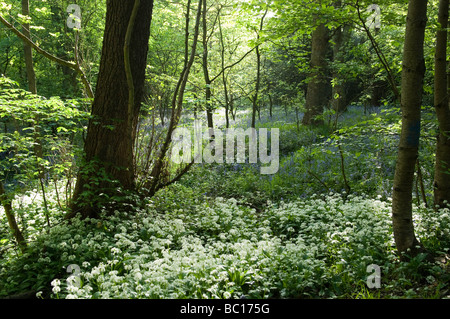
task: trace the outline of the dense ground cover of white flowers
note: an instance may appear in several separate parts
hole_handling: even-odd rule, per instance
[[[152,199],[130,198],[136,205],[126,206],[98,219],[64,221],[64,202],[69,201],[67,182],[62,178],[55,189],[51,183],[46,186],[44,203],[42,189],[14,193],[14,213],[28,243],[28,250],[22,256],[15,245],[3,209],[0,205],[0,298],[30,290],[44,298],[251,298],[442,298],[450,295],[450,275],[448,261],[440,264],[427,262],[423,253],[407,262],[401,262],[395,252],[391,224],[391,194],[400,117],[395,111],[388,108],[383,116],[361,114],[361,108],[349,108],[338,135],[329,140],[326,128],[315,130],[298,126],[287,118],[276,116],[260,123],[261,127],[280,127],[280,169],[276,175],[259,175],[259,166],[251,164],[201,165],[192,168],[180,182],[161,190]],[[427,250],[436,256],[448,256],[450,244],[450,216],[448,208],[438,211],[413,205],[416,235]],[[421,163],[425,190],[432,189],[435,141],[425,138],[421,143]],[[369,276],[368,266],[375,264],[381,271],[381,288],[372,289],[367,285]],[[348,178],[352,195],[338,195],[347,191],[344,184],[343,170]],[[415,187],[413,204],[421,205],[423,198]],[[342,146],[342,152],[337,152],[336,139]],[[430,203],[432,192],[427,191],[426,195]]]
[[[3,288],[0,293],[30,284],[45,297],[58,298],[238,298],[244,296],[248,298],[335,297],[366,297],[378,292],[366,290],[367,266],[374,264],[381,266],[383,287],[391,285],[390,278],[400,271],[410,271],[417,273],[420,263],[413,270],[395,266],[397,259],[394,252],[390,224],[390,203],[376,199],[330,194],[285,203],[269,204],[264,211],[258,212],[232,199],[219,198],[202,201],[181,208],[162,211],[152,202],[131,212],[115,212],[112,216],[97,220],[72,220],[70,224],[63,223],[52,227],[48,233],[41,234],[23,257],[11,259],[0,272]],[[450,219],[447,211],[435,219],[424,210],[415,208],[416,224],[421,238],[437,245],[443,242],[435,239],[448,237]],[[70,265],[75,265],[76,272],[69,273],[65,270]],[[181,186],[174,186],[169,192],[182,192]],[[70,274],[80,281],[66,282]],[[431,283],[436,279],[429,275],[426,279]],[[407,288],[409,278],[401,284]],[[428,233],[433,224],[433,234]]]

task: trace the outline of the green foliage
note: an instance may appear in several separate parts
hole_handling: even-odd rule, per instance
[[[90,83],[95,83],[100,57],[102,41],[101,35],[104,27],[104,18],[106,7],[103,3],[82,0],[76,3],[82,8],[82,27],[78,35],[78,41],[76,41],[75,32],[67,27],[66,21],[69,15],[66,11],[67,6],[73,2],[66,0],[62,1],[50,0],[44,2],[40,1],[36,2],[30,1],[30,17],[25,18],[30,24],[31,39],[39,46],[53,55],[69,61],[75,61],[75,45],[78,49],[77,56],[82,67],[85,72]],[[37,82],[37,92],[44,97],[59,96],[65,99],[76,98],[83,98],[82,84],[77,78],[77,74],[72,70],[61,66],[35,53],[33,59]],[[22,89],[28,89],[27,77],[24,72],[25,66],[23,58],[23,42],[2,26],[0,30],[0,66],[0,73],[17,81]],[[22,29],[23,16],[21,17],[21,5],[19,1],[1,1],[0,13],[18,29]]]
[[[22,55],[23,43],[4,28],[0,28],[0,80],[0,178],[5,181],[15,215],[28,243],[27,252],[20,254],[0,206],[0,297],[29,290],[40,292],[43,298],[278,298],[440,298],[448,295],[449,209],[433,210],[430,204],[432,200],[436,122],[432,108],[424,105],[422,112],[423,122],[418,166],[422,173],[415,175],[413,215],[417,236],[432,256],[440,256],[441,263],[431,263],[424,253],[402,263],[395,253],[390,219],[391,193],[401,122],[400,110],[388,85],[386,72],[365,32],[361,30],[354,5],[348,3],[337,9],[335,1],[308,2],[297,0],[271,2],[263,31],[255,35],[261,17],[269,3],[255,0],[243,2],[211,2],[207,16],[210,77],[217,79],[211,85],[215,127],[224,127],[222,107],[226,100],[222,79],[227,83],[229,107],[234,106],[231,126],[247,128],[250,114],[247,109],[255,89],[255,53],[248,51],[258,45],[263,56],[257,128],[280,128],[280,169],[275,175],[260,175],[260,164],[198,164],[178,182],[162,189],[151,199],[142,194],[126,192],[95,162],[78,172],[89,109],[76,74],[35,54],[34,62],[38,83],[39,97],[24,90],[27,86]],[[152,24],[144,103],[142,109],[135,155],[138,188],[144,185],[167,128],[174,89],[184,63],[186,2],[155,2]],[[33,5],[30,17],[21,16],[17,1],[0,1],[0,12],[20,28],[20,23],[31,22],[32,39],[44,49],[67,60],[73,60],[75,43],[78,48],[78,57],[91,83],[95,83],[100,58],[105,8],[104,2],[77,1],[82,8],[82,25],[77,42],[73,31],[66,27],[68,1],[47,0]],[[318,22],[324,22],[332,33],[343,25],[351,26],[338,60],[330,56],[336,40],[331,39],[327,74],[332,86],[345,83],[349,108],[342,115],[327,107],[321,116],[325,124],[315,128],[301,126],[299,120],[304,109],[306,85],[309,79],[311,34]],[[382,28],[372,34],[393,73],[394,81],[400,83],[406,2],[379,1],[382,11]],[[181,122],[187,125],[195,118],[204,118],[205,102],[201,56],[197,56],[184,99],[185,114]],[[99,209],[99,218],[63,220],[73,189],[76,173],[89,177],[93,189],[88,189],[79,197]],[[434,41],[437,0],[432,0],[425,42],[427,72],[425,79],[425,105],[432,104]],[[367,267],[375,263],[382,268],[382,288],[374,290],[367,287]],[[69,265],[79,265],[80,287],[67,283]],[[375,86],[385,87],[379,99],[384,106],[373,109]],[[363,20],[370,14],[364,10],[372,2],[360,1]],[[231,65],[248,53],[243,60],[216,78],[224,66]],[[219,33],[217,14],[220,10],[221,29]],[[423,181],[425,198],[418,190]]]
[[[244,295],[251,298],[440,298],[448,287],[445,267],[428,263],[421,255],[406,263],[400,261],[395,253],[390,220],[390,192],[396,143],[399,127],[398,110],[388,108],[379,113],[364,115],[361,108],[349,108],[348,114],[340,118],[337,131],[327,137],[328,127],[313,129],[302,127],[298,131],[295,123],[261,122],[261,127],[277,127],[282,131],[280,145],[284,146],[278,174],[262,176],[257,164],[198,165],[179,182],[161,190],[152,199],[132,197],[119,191],[114,198],[95,199],[103,212],[98,219],[75,220],[61,223],[62,211],[58,204],[56,188],[47,188],[48,211],[51,227],[47,226],[42,197],[30,194],[13,202],[27,238],[35,241],[21,257],[12,257],[10,236],[3,235],[0,245],[8,254],[3,262],[0,280],[5,283],[0,295],[6,295],[30,289],[41,292],[44,298],[238,298]],[[442,254],[448,253],[448,209],[438,214],[422,205],[414,206],[416,229],[424,245],[432,251]],[[382,289],[370,290],[365,283],[368,275],[366,266],[376,264],[382,268]],[[340,195],[343,185],[338,144],[342,146],[347,177],[352,187],[350,194]],[[66,281],[70,274],[65,270],[71,263],[80,266],[81,287],[68,285]],[[435,126],[424,107],[425,131]],[[125,203],[112,212],[109,203]],[[278,109],[274,117],[283,115],[284,110]],[[427,159],[426,143],[421,156]],[[99,184],[106,177],[99,174]],[[424,134],[424,143],[430,140]]]
[[[116,211],[113,215],[99,219],[74,220],[54,226],[48,233],[41,234],[26,254],[3,265],[0,277],[4,284],[0,295],[31,288],[43,292],[42,296],[56,298],[237,298],[243,295],[249,298],[291,297],[314,298],[332,298],[365,297],[369,294],[404,297],[412,297],[402,288],[413,287],[424,278],[429,282],[427,296],[439,297],[439,290],[447,286],[442,283],[439,289],[429,290],[433,283],[442,281],[447,275],[438,267],[426,263],[421,256],[409,263],[399,263],[394,251],[389,220],[390,203],[351,195],[345,200],[339,195],[331,195],[271,205],[264,212],[259,213],[232,199],[217,198],[197,203],[190,210],[171,208],[162,212],[158,204],[144,201],[139,210],[129,213]],[[365,285],[367,276],[366,267],[374,262],[383,269],[383,289],[369,292]],[[67,285],[66,280],[70,274],[64,270],[70,263],[80,266],[81,287]],[[160,198],[178,194],[179,186],[160,194]],[[415,209],[415,215],[427,220],[427,216]],[[443,229],[448,221],[436,221]]]
[[[0,136],[0,177],[4,182],[9,197],[14,201],[18,201],[15,214],[19,215],[25,227],[27,223],[36,223],[37,228],[25,233],[28,240],[32,239],[43,225],[38,222],[37,214],[44,213],[46,218],[46,225],[50,226],[50,216],[62,216],[59,212],[54,215],[55,211],[64,210],[69,204],[77,167],[75,158],[80,155],[83,129],[87,122],[88,114],[82,109],[86,106],[82,100],[71,100],[63,101],[59,98],[55,97],[48,99],[38,96],[32,95],[25,91],[17,88],[17,84],[6,78],[0,78],[0,122],[4,126]],[[43,206],[30,209],[29,205],[23,205],[22,199],[27,193],[35,191],[40,188],[44,200]],[[46,188],[51,183],[56,190],[56,197],[47,199]],[[10,243],[11,239],[8,235],[5,239],[5,244]]]
[[[59,98],[55,97],[48,99],[30,94],[23,90],[19,89],[17,83],[3,77],[0,80],[0,122],[3,128],[0,134],[0,177],[6,189],[8,197],[12,200],[13,210],[27,243],[32,241],[54,224],[58,223],[70,201],[76,169],[75,157],[80,154],[81,135],[88,118],[87,113],[82,110],[85,102],[73,100],[63,101]],[[1,227],[0,232],[0,247],[9,250],[15,241],[11,233],[6,227]]]

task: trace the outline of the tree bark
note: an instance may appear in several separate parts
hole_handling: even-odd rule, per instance
[[[333,77],[336,81],[332,88],[332,100],[331,104],[333,109],[334,110],[339,113],[346,111],[347,107],[346,100],[345,86],[344,79],[338,71],[334,71]],[[344,62],[342,51],[342,47],[346,40],[349,33],[348,26],[338,27],[335,31],[334,37],[333,58],[334,62],[340,63]]]
[[[254,128],[256,127],[256,113],[259,106],[258,104],[259,100],[259,94],[261,74],[261,55],[259,47],[259,45],[256,49],[256,60],[257,70],[255,88],[255,92],[251,99],[252,101],[252,116],[251,127]],[[257,36],[258,42],[259,40],[259,33]]]
[[[229,128],[230,123],[229,118],[229,113],[230,99],[228,91],[227,76],[225,72],[223,72],[222,75],[222,80],[224,92],[224,96],[225,102],[224,101],[225,110],[226,128]],[[221,68],[225,70],[225,53],[226,49],[224,39],[220,15],[218,17],[218,23],[220,39],[221,52],[220,50],[221,58]]]
[[[424,35],[427,19],[427,0],[410,0],[408,10],[403,57],[403,63],[401,93],[402,128],[399,145],[398,156],[395,170],[392,206],[392,215],[394,238],[398,252],[402,253],[411,248],[411,255],[418,251],[416,247],[419,243],[415,236],[412,214],[412,194],[415,166],[418,155],[421,125],[421,109],[423,80],[425,71],[424,52],[423,46],[424,42]]]
[[[436,35],[435,72],[435,77],[434,104],[439,125],[439,133],[437,141],[436,152],[435,172],[434,179],[434,199],[435,207],[442,208],[450,204],[450,119],[449,96],[446,71],[447,65],[447,43],[448,33],[446,29],[448,25],[449,12],[449,0],[440,0],[438,21],[440,25],[440,29]],[[447,200],[447,205],[443,204]]]
[[[256,123],[256,111],[258,110],[259,106],[259,94],[261,82],[261,61],[260,42],[259,44],[260,38],[260,34],[263,30],[264,24],[264,20],[268,12],[268,7],[261,18],[260,22],[259,29],[257,32],[257,36],[256,57],[256,69],[257,73],[256,75],[255,92],[251,99],[252,103],[252,116],[251,127],[255,129]]]
[[[37,94],[36,77],[33,64],[32,47],[25,41],[23,41],[25,61],[28,83],[29,91],[33,94]],[[30,15],[29,6],[29,0],[22,0],[22,13],[25,17]],[[29,30],[30,26],[27,22],[23,26],[22,32],[27,38],[31,39],[31,35]]]
[[[29,42],[23,40],[24,53],[26,70],[27,75],[27,79],[29,91],[33,94],[37,94],[36,74],[35,73],[33,60],[32,47],[27,43]],[[40,119],[39,115],[35,115],[33,126],[34,132],[33,136],[34,140],[34,151],[37,161],[43,159],[43,149],[40,126]],[[27,0],[22,0],[22,14],[25,16],[30,16],[29,1]],[[30,26],[27,22],[23,24],[22,32],[27,38],[31,39]],[[39,179],[45,179],[45,171],[44,166],[38,163],[38,175]]]
[[[338,113],[345,112],[347,109],[347,104],[346,89],[344,77],[335,65],[334,67],[333,78],[335,82],[332,87],[332,91],[331,104],[332,109]],[[334,31],[333,40],[334,44],[333,49],[333,62],[341,64],[345,62],[344,56],[342,48],[348,39],[350,35],[350,29],[348,25],[343,25],[337,27]],[[333,4],[336,9],[342,9],[342,0],[338,0]]]
[[[311,61],[310,66],[311,74],[307,89],[305,105],[306,110],[302,122],[303,125],[319,125],[324,122],[315,117],[322,115],[324,107],[326,106],[328,100],[327,95],[329,83],[325,74],[327,64],[326,60],[326,56],[328,49],[328,44],[329,36],[327,27],[322,23],[320,23],[313,32],[312,37]]]
[[[19,228],[16,221],[13,211],[11,201],[8,197],[5,190],[2,182],[0,180],[0,203],[3,205],[8,222],[10,228],[22,252],[24,252],[27,246],[27,245],[22,233]]]
[[[72,212],[67,217],[71,217],[79,213],[84,217],[96,217],[100,206],[111,201],[111,196],[120,195],[118,188],[125,190],[132,190],[134,186],[133,148],[143,91],[153,4],[152,0],[140,1],[139,7],[132,16],[136,1],[109,0],[107,4],[107,9],[102,52],[99,72],[94,101],[92,107],[92,117],[89,124],[84,150],[84,162],[79,172],[73,198]],[[130,98],[130,92],[135,95]],[[128,49],[129,56],[125,56]]]

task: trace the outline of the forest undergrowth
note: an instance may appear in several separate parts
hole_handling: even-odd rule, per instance
[[[341,298],[450,298],[447,254],[450,246],[450,209],[435,211],[431,205],[433,168],[431,155],[434,144],[432,130],[435,125],[430,119],[425,126],[429,130],[423,134],[413,206],[414,221],[418,238],[435,260],[430,262],[426,252],[406,261],[401,261],[396,253],[391,226],[391,193],[400,125],[398,110],[386,108],[366,113],[359,107],[352,107],[333,127],[334,115],[330,115],[327,125],[313,129],[296,125],[295,121],[286,121],[281,111],[268,121],[260,120],[259,127],[280,128],[280,168],[275,175],[261,175],[258,164],[200,164],[193,167],[180,181],[160,190],[152,199],[133,194],[112,212],[105,211],[99,219],[88,218],[65,221],[59,198],[66,184],[64,180],[47,184],[46,197],[36,188],[13,200],[14,210],[28,243],[27,251],[23,255],[15,245],[3,212],[0,207],[0,298],[31,291],[37,298],[79,298],[83,299],[126,298]],[[429,111],[424,108],[424,119]]]

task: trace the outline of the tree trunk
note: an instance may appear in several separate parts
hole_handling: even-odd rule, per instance
[[[434,185],[434,205],[441,208],[445,207],[444,200],[450,204],[450,180],[449,176],[450,170],[450,119],[449,96],[446,71],[447,65],[447,30],[449,14],[448,15],[449,5],[449,0],[440,0],[438,21],[441,29],[437,32],[436,39],[435,68],[435,77],[434,104],[439,124],[439,135],[437,140]]]
[[[32,47],[28,43],[24,41],[23,45],[24,47],[24,52],[26,69],[28,82],[29,91],[33,94],[37,94],[36,76],[35,73],[33,63]],[[29,6],[29,0],[22,0],[22,13],[25,17],[30,15]],[[22,32],[26,37],[31,39],[30,30],[29,32],[30,25],[26,22],[23,26]]]
[[[251,127],[255,129],[256,123],[256,111],[258,110],[259,106],[259,94],[261,79],[261,56],[259,40],[260,40],[260,34],[263,30],[264,22],[264,20],[268,12],[267,8],[260,21],[259,29],[257,32],[257,43],[258,41],[256,48],[256,65],[257,71],[255,88],[255,92],[252,98],[251,97],[252,103],[252,118]]]
[[[214,128],[213,121],[213,112],[211,104],[211,86],[212,82],[209,74],[208,63],[208,41],[207,18],[207,1],[203,0],[202,21],[202,25],[203,33],[202,37],[203,53],[202,60],[203,58],[203,69],[205,84],[205,104],[207,119],[207,124],[210,131],[211,138],[215,137],[214,136],[213,129]]]
[[[417,252],[416,247],[419,243],[415,236],[412,215],[412,194],[415,166],[418,155],[421,125],[421,109],[423,81],[425,71],[424,52],[423,46],[424,42],[424,35],[427,19],[427,0],[411,0],[409,3],[404,46],[401,92],[402,128],[394,179],[392,207],[392,216],[394,236],[397,249],[400,253],[405,252],[410,248],[413,255]]]
[[[227,77],[225,72],[226,71],[222,72],[222,79],[224,92],[225,106],[225,110],[226,128],[229,128],[230,123],[229,119],[229,115],[230,97],[228,92]],[[218,22],[220,38],[221,52],[220,50],[221,56],[221,67],[223,71],[225,68],[225,54],[226,48],[225,46],[223,33],[220,15],[218,17]]]
[[[227,81],[225,75],[223,75],[224,94],[225,98],[225,114],[226,124],[226,128],[229,128],[230,124],[229,115],[230,110],[229,108],[230,102],[230,98],[228,94]]]
[[[255,129],[256,123],[256,112],[258,107],[259,97],[260,80],[261,76],[261,56],[259,46],[256,49],[257,72],[255,88],[255,92],[251,100],[252,100],[252,116],[251,127]],[[258,35],[258,41],[259,39],[259,33]]]
[[[334,66],[333,79],[336,81],[332,87],[332,91],[331,104],[332,109],[338,113],[345,112],[347,108],[345,86],[345,82],[341,73],[336,66]],[[343,45],[347,40],[349,36],[349,26],[344,25],[342,26],[338,26],[335,30],[333,38],[334,45],[333,48],[333,62],[338,63],[345,63],[344,58],[342,50]],[[334,3],[335,9],[340,9],[342,6],[342,1],[339,0]]]
[[[111,196],[123,194],[117,189],[130,190],[134,188],[133,148],[137,123],[143,92],[144,81],[153,4],[153,0],[133,1],[108,0],[101,60],[94,101],[92,107],[92,118],[89,123],[84,149],[85,155],[84,162],[79,173],[74,193],[72,211],[68,218],[78,213],[85,217],[95,217],[100,206],[111,201]],[[134,10],[135,4],[139,6],[138,10]],[[129,51],[129,59],[124,55]],[[128,107],[131,100],[133,105]],[[126,71],[129,63],[129,72]],[[134,92],[134,97],[129,93]]]
[[[273,99],[271,94],[269,92],[268,96],[269,100],[269,114],[271,120],[273,116]]]
[[[332,91],[332,99],[331,106],[332,104],[332,109],[338,113],[345,111],[346,107],[345,102],[345,93],[341,78],[338,71],[334,71],[333,78],[336,82],[333,84]],[[338,27],[335,32],[334,39],[335,44],[333,48],[333,59],[335,62],[339,62],[343,59],[340,59],[340,49],[342,45],[343,32],[341,27]]]
[[[327,64],[326,60],[326,56],[328,49],[328,44],[329,36],[327,27],[322,23],[317,26],[312,35],[311,63],[310,66],[311,73],[308,85],[305,106],[306,110],[302,122],[303,125],[319,125],[324,122],[315,117],[322,115],[324,107],[326,106],[328,100],[327,96],[328,86],[329,85],[325,73]]]
[[[0,203],[3,205],[8,222],[10,228],[22,252],[25,250],[27,245],[22,233],[19,228],[16,221],[15,217],[13,213],[11,201],[8,197],[5,190],[2,182],[0,180]]]
[[[25,41],[23,41],[24,52],[26,71],[27,75],[27,79],[29,91],[33,94],[37,94],[37,89],[36,78],[33,61],[32,47]],[[34,151],[37,161],[43,160],[43,148],[41,136],[40,123],[40,118],[37,114],[34,119],[33,127],[34,131],[33,137],[34,141]],[[22,0],[22,13],[25,17],[30,15],[29,4],[29,0]],[[27,38],[31,39],[30,26],[28,23],[23,24],[22,32]],[[42,164],[38,164],[38,173],[39,179],[45,179],[45,172],[44,168]]]

